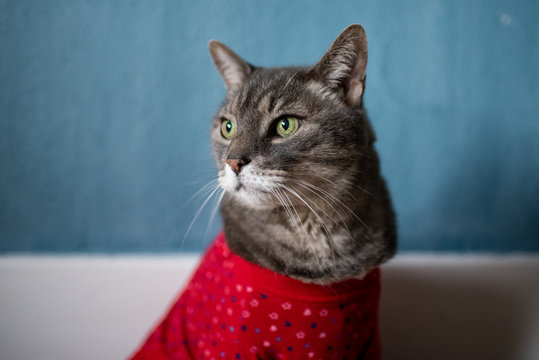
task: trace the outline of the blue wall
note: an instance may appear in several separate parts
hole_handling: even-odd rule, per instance
[[[401,250],[430,251],[539,251],[539,38],[539,1],[448,0],[428,1],[86,1],[0,1],[0,252],[101,252],[166,251],[202,249],[220,227],[217,220],[208,228],[209,211],[203,212],[184,242],[184,235],[203,198],[199,196],[187,202],[196,190],[216,176],[208,140],[209,122],[224,94],[224,86],[207,53],[207,41],[213,37],[226,43],[252,63],[267,66],[315,63],[344,27],[359,22],[366,28],[370,47],[366,103],[378,135],[384,173],[392,191],[399,219]]]

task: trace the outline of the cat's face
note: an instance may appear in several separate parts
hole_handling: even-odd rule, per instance
[[[324,197],[338,197],[349,187],[361,164],[362,148],[372,141],[371,134],[364,117],[361,99],[364,88],[366,57],[366,40],[362,27],[352,25],[343,32],[317,65],[310,68],[280,68],[274,69],[256,68],[246,63],[224,45],[216,42],[210,42],[210,50],[217,66],[225,80],[228,89],[226,100],[214,118],[212,128],[212,146],[219,170],[219,183],[224,190],[244,205],[259,208],[287,205],[295,205],[317,207]]]

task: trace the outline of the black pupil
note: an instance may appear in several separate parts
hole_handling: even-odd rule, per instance
[[[229,122],[227,122],[225,126],[226,128],[227,133],[230,133],[232,128],[232,124],[229,120]]]
[[[283,129],[283,130],[287,131],[290,125],[288,119],[285,119],[281,120],[281,126]]]

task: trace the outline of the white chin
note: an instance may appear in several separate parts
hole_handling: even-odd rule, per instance
[[[274,206],[274,201],[273,196],[266,192],[257,189],[255,184],[251,184],[253,183],[250,172],[245,168],[240,175],[241,181],[227,164],[224,170],[219,173],[219,183],[223,190],[232,196],[242,204],[249,207],[262,209]]]
[[[227,191],[230,194],[241,203],[247,207],[261,209],[270,207],[274,206],[272,200],[269,195],[263,193],[259,193],[255,191],[246,190],[245,188],[240,188],[239,190]]]

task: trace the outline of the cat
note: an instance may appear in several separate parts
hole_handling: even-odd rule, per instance
[[[226,99],[214,118],[211,134],[213,152],[219,168],[219,182],[225,193],[220,206],[225,236],[231,249],[243,258],[279,273],[305,282],[328,284],[352,278],[360,278],[393,256],[396,248],[395,216],[385,182],[380,174],[379,161],[374,145],[375,137],[363,103],[368,51],[365,30],[359,25],[351,25],[343,31],[316,65],[308,67],[259,68],[248,63],[219,41],[210,41],[209,48],[214,62],[225,82],[227,90]]]
[[[134,356],[132,360],[163,359],[350,359],[379,360],[381,356],[378,326],[378,308],[380,289],[379,265],[394,255],[396,244],[395,220],[388,191],[380,173],[378,157],[374,147],[375,137],[363,104],[368,41],[361,25],[351,25],[342,32],[319,62],[312,67],[262,68],[247,63],[223,44],[216,41],[209,42],[210,53],[227,86],[226,99],[214,118],[211,134],[213,151],[219,168],[218,181],[224,191],[221,204],[224,233],[220,233],[205,254],[185,290]]]

